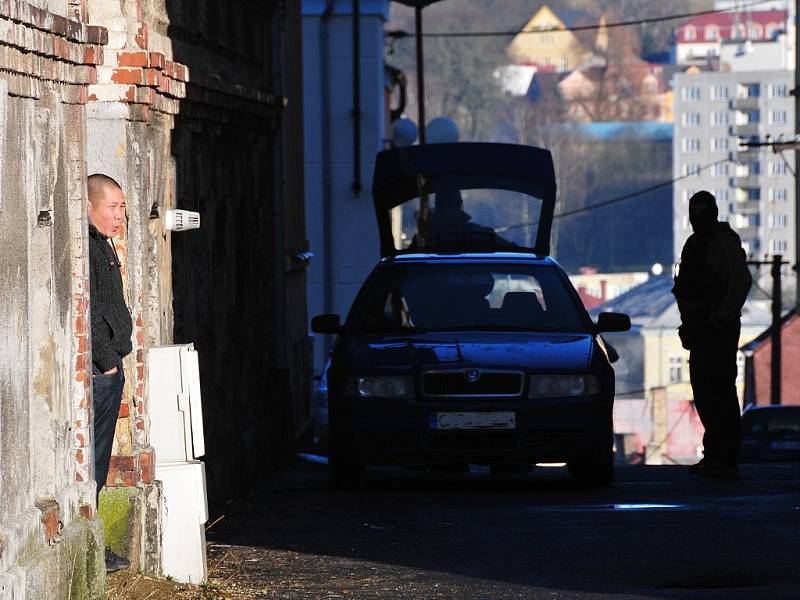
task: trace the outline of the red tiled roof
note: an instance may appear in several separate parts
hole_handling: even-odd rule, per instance
[[[676,43],[705,43],[731,39],[734,25],[736,21],[737,13],[724,12],[697,16],[679,25],[676,31]],[[748,36],[748,39],[759,40],[769,40],[768,25],[781,30],[785,29],[787,16],[787,11],[779,10],[772,10],[768,11],[757,11],[746,13],[738,13],[738,23],[747,28],[749,23],[760,25],[760,36]],[[706,27],[710,25],[716,25],[719,33],[718,39],[706,39]],[[695,34],[693,38],[687,36],[687,31],[694,27]]]
[[[578,287],[578,294],[586,310],[589,311],[603,304],[605,302],[599,298],[588,293],[585,288],[581,286],[582,287]]]

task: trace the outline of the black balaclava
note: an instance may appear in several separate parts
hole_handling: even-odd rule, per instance
[[[689,201],[689,219],[695,233],[703,234],[711,231],[717,223],[718,211],[715,198],[712,194],[707,191],[699,191],[692,196]]]

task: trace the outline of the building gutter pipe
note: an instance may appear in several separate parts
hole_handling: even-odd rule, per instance
[[[361,172],[361,75],[360,70],[361,66],[360,53],[360,0],[352,0],[352,28],[353,68],[353,109],[352,113],[353,121],[353,177],[352,188],[354,196],[358,197],[362,189]]]
[[[333,289],[332,274],[333,270],[332,249],[332,196],[330,114],[330,68],[329,61],[330,41],[329,22],[334,10],[335,0],[326,0],[325,9],[321,16],[319,32],[320,59],[321,115],[322,193],[323,242],[323,304],[325,313],[333,313]],[[330,347],[330,336],[326,336],[325,351],[326,357]]]

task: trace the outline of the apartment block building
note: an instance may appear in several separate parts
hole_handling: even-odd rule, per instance
[[[683,244],[692,231],[688,217],[688,200],[697,191],[707,189],[717,197],[721,220],[727,220],[740,235],[749,257],[761,258],[775,254],[794,256],[795,223],[794,214],[794,152],[774,153],[770,147],[747,147],[743,142],[794,137],[793,77],[793,71],[749,71],[705,72],[693,69],[673,77],[675,123],[673,149],[674,176],[680,179],[673,185],[673,231],[674,255],[677,262]]]

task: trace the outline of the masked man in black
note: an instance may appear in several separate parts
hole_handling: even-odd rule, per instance
[[[703,460],[690,467],[690,472],[699,476],[722,477],[736,477],[740,431],[740,410],[735,382],[737,374],[736,360],[741,323],[740,317],[752,280],[739,236],[726,223],[717,221],[718,211],[714,196],[705,190],[691,196],[689,203],[689,219],[694,231],[683,246],[679,271],[672,291],[677,300],[682,322],[679,332],[683,347],[690,351],[690,377],[696,407],[705,429]]]

